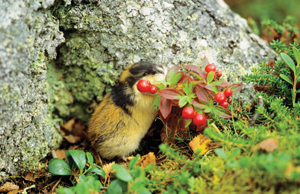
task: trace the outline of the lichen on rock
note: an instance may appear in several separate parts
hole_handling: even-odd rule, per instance
[[[49,98],[49,87],[46,77],[47,68],[45,61],[56,58],[56,47],[64,41],[64,37],[58,28],[58,23],[53,18],[50,12],[43,9],[37,10],[42,7],[45,8],[52,4],[53,0],[40,1],[36,0],[26,1],[20,0],[14,1],[0,1],[0,12],[2,17],[0,17],[0,113],[0,167],[1,171],[0,176],[5,176],[6,173],[13,174],[19,173],[34,168],[38,168],[38,161],[44,158],[55,141],[53,135],[55,131],[48,108]]]

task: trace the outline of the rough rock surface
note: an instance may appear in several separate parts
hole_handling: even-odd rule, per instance
[[[56,47],[65,40],[63,35],[58,29],[58,23],[54,21],[50,12],[44,9],[53,3],[53,0],[44,0],[42,4],[37,0],[33,0],[29,1],[25,0],[0,0],[0,104],[0,177],[8,175],[5,173],[13,174],[21,172],[29,168],[37,168],[38,161],[46,156],[52,143],[54,129],[53,125],[49,119],[50,115],[47,109],[49,99],[48,84],[46,78],[46,74],[47,70],[45,60],[56,58]]]
[[[276,55],[263,40],[251,32],[245,19],[232,12],[222,0],[197,0],[192,1],[172,0],[126,0],[105,0],[99,1],[91,0],[86,4],[81,1],[74,1],[72,6],[67,2],[59,7],[54,16],[60,20],[60,27],[65,34],[66,42],[59,50],[60,56],[56,66],[49,67],[61,72],[59,88],[51,88],[56,100],[53,103],[60,117],[72,117],[77,116],[82,120],[88,113],[87,106],[95,98],[99,103],[104,93],[104,86],[114,86],[114,81],[119,72],[126,66],[142,59],[148,60],[168,66],[176,66],[182,63],[199,65],[204,56],[208,57],[209,62],[214,63],[223,73],[223,77],[228,79],[232,83],[241,82],[241,76],[247,74],[254,65],[268,59],[273,59]],[[253,95],[252,86],[244,86],[249,89],[243,97],[247,102]],[[78,102],[76,106],[69,105],[74,102]],[[69,91],[72,97],[66,95]]]
[[[274,59],[276,55],[267,44],[251,32],[245,20],[232,12],[222,0],[112,0],[65,0],[61,1],[47,0],[0,0],[0,133],[0,169],[3,177],[6,173],[15,174],[37,165],[39,159],[45,156],[53,142],[54,129],[48,109],[58,119],[62,118],[67,119],[74,117],[87,121],[95,102],[101,101],[106,89],[112,87],[124,67],[142,59],[149,60],[169,67],[183,63],[199,65],[204,56],[219,69],[223,72],[224,77],[233,83],[240,82],[240,77],[248,73],[254,65],[264,60]],[[244,100],[252,97],[250,88],[244,96]]]

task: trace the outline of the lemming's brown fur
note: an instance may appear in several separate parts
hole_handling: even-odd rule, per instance
[[[153,102],[155,97],[143,94],[137,90],[136,84],[141,79],[145,79],[152,83],[155,81],[161,81],[165,79],[165,73],[164,69],[152,63],[144,61],[128,66],[121,75],[118,86],[105,96],[103,100],[96,109],[92,116],[88,131],[88,136],[95,149],[101,157],[109,159],[116,157],[126,158],[131,153],[137,149],[141,140],[147,132],[151,124],[157,115],[157,113],[153,108]]]

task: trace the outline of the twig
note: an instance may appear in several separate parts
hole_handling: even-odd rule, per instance
[[[215,124],[213,123],[212,125],[216,132],[218,132],[221,136],[222,134]]]
[[[250,122],[249,127],[252,127],[257,119],[259,115],[257,112],[258,111],[256,111],[252,118],[252,120]],[[258,105],[259,107],[263,107],[263,100],[262,96],[259,96],[258,99]]]
[[[61,180],[63,178],[60,178],[52,188],[51,191],[51,193],[54,193],[54,191],[57,186]]]

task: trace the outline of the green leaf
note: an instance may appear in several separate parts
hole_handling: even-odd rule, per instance
[[[166,81],[169,82],[171,81],[180,68],[180,66],[176,67],[174,67],[170,69],[169,70],[167,73],[166,77]]]
[[[142,167],[138,167],[136,168],[135,168],[130,172],[135,181],[139,180],[143,180],[145,177],[145,173],[144,169],[140,168]]]
[[[159,109],[160,102],[161,96],[162,95],[158,95],[155,99],[153,105],[154,110],[158,111]]]
[[[185,93],[186,94],[190,94],[192,91],[191,92],[192,88],[192,84],[188,82],[186,83],[184,83],[183,86],[183,90]]]
[[[138,161],[140,157],[140,156],[138,153],[135,158],[134,156],[133,160],[132,158],[130,161],[128,165],[128,168],[131,169],[132,169],[135,164],[136,166],[136,164]]]
[[[294,63],[290,56],[289,56],[286,54],[284,53],[282,53],[280,54],[283,59],[288,66],[295,72],[296,69],[294,68],[296,68]]]
[[[81,181],[77,183],[76,186],[76,193],[86,194],[90,194],[89,188],[90,189],[86,182],[83,182]]]
[[[141,190],[139,190],[138,193],[141,194],[151,194],[151,192],[145,189]]]
[[[105,171],[99,166],[97,166],[90,168],[87,172],[86,170],[86,174],[93,173],[93,172],[97,174],[98,175],[102,176],[104,179],[105,175]]]
[[[225,119],[229,119],[232,118],[231,112],[226,108],[223,107],[219,105],[211,105],[212,110],[211,112],[216,115],[220,117]]]
[[[129,182],[133,180],[131,176],[123,166],[117,164],[113,164],[115,165],[112,165],[112,167],[115,171],[116,169],[116,174],[117,178],[125,182]]]
[[[205,109],[204,112],[207,113],[211,112],[212,109],[209,107]]]
[[[48,168],[49,172],[55,175],[71,175],[71,170],[68,164],[63,160],[56,158],[54,158],[49,161],[49,163]]]
[[[298,68],[296,70],[296,75],[297,77],[300,76],[300,66],[298,66]]]
[[[300,93],[300,89],[296,91],[296,93]]]
[[[291,84],[292,85],[293,85],[292,81],[285,75],[284,74],[280,74],[280,77],[286,81],[287,82]]]
[[[300,80],[300,76],[298,77],[297,78],[296,82],[299,82]]]
[[[216,73],[214,71],[210,71],[208,74],[207,79],[208,84],[209,83],[213,81],[214,77],[214,73]]]
[[[128,188],[127,184],[129,183],[124,183],[123,181],[119,180],[115,180],[111,182],[108,187],[107,190],[106,194],[120,194],[124,193],[121,191],[127,192],[127,186]]]
[[[202,109],[205,109],[209,107],[208,103],[204,102],[200,101],[202,102],[199,102],[195,100],[194,100],[192,104],[193,104],[194,107],[204,110]]]
[[[300,53],[298,49],[294,46],[293,48],[293,52],[295,56],[297,63],[298,64],[300,64]]]
[[[225,81],[223,80],[219,80],[212,82],[209,84],[214,85],[219,85],[223,83]]]
[[[80,150],[69,150],[69,152],[77,166],[81,172],[82,172],[82,171],[85,167],[87,161],[86,160],[86,155],[84,151]]]
[[[91,167],[93,164],[94,160],[92,154],[88,152],[86,152],[86,155],[88,159],[88,161]]]
[[[74,160],[73,159],[69,152],[69,149],[68,151],[67,149],[66,154],[67,163],[72,170],[75,166]]]
[[[191,95],[187,96],[187,100],[189,104],[192,104],[193,100],[196,96],[193,94],[189,94]]]
[[[223,152],[225,151],[219,148],[216,148],[215,151],[216,154],[220,157],[226,160],[228,158],[225,152]]]
[[[181,73],[176,73],[178,74],[175,74],[172,78],[169,83],[171,84],[175,84],[180,80],[182,76]]]
[[[58,194],[75,194],[73,190],[70,188],[65,188],[61,186],[59,186],[59,188],[55,190]]]
[[[78,177],[80,181],[84,181],[86,178],[87,177],[83,174]]]
[[[186,105],[187,101],[187,96],[184,96],[180,98],[179,103],[180,104],[178,104],[180,108]]]

